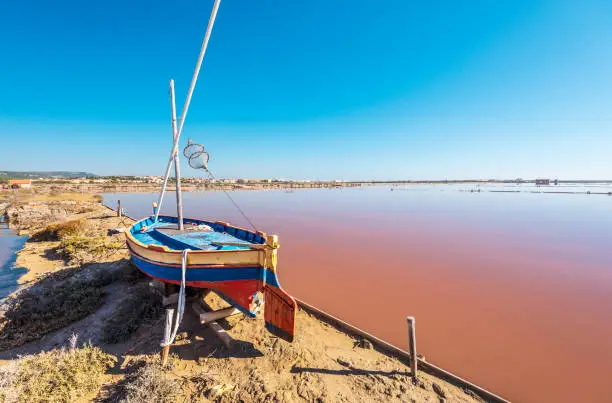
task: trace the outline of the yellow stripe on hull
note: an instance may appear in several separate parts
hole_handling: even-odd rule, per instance
[[[188,253],[187,260],[188,265],[232,265],[255,266],[262,265],[262,259],[263,251],[253,250],[235,251],[231,250],[225,251],[201,251],[195,250]],[[141,256],[154,261],[167,264],[180,265],[181,261],[182,252],[168,249],[164,251],[157,250],[139,245],[131,236],[127,236],[127,241],[128,245],[133,252]]]
[[[187,257],[187,261],[188,265],[202,265],[229,266],[260,266],[272,271],[276,271],[276,266],[278,242],[278,238],[274,235],[267,236],[262,233],[258,233],[263,235],[266,240],[266,248],[259,250],[194,250],[189,253]],[[165,264],[181,266],[182,251],[169,249],[168,247],[159,245],[146,245],[139,241],[132,235],[131,228],[125,232],[127,245],[133,253],[150,260]],[[225,226],[231,227],[230,225],[224,223]],[[131,226],[137,225],[140,221]]]

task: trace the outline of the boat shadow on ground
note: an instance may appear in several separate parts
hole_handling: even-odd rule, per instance
[[[230,347],[227,347],[219,340],[214,331],[207,326],[199,323],[199,316],[187,308],[184,316],[181,328],[183,335],[186,335],[187,344],[176,344],[171,347],[170,353],[175,355],[182,359],[198,361],[200,359],[215,359],[236,358],[241,359],[263,357],[264,355],[252,342],[237,339],[233,339]],[[226,319],[221,319],[216,322],[226,331],[230,331],[233,327]],[[157,350],[159,353],[159,346]]]
[[[188,300],[183,318],[175,341],[170,348],[170,355],[182,360],[197,362],[201,359],[218,359],[233,358],[242,359],[264,357],[263,353],[251,342],[234,338],[229,348],[222,343],[213,330],[199,322],[199,315],[190,309],[191,301]],[[152,322],[142,324],[137,331],[132,334],[128,340],[117,344],[104,346],[114,354],[135,357],[145,355],[159,355],[161,350],[160,344],[163,339],[165,318],[162,316]],[[224,319],[220,319],[216,321],[226,332],[231,332],[235,325]]]
[[[235,339],[230,349],[217,343],[211,343],[209,339],[205,339],[202,341],[196,341],[189,344],[179,345],[173,347],[171,353],[182,359],[191,359],[197,361],[202,358],[209,359],[214,359],[237,358],[241,359],[262,357],[265,355],[250,342]]]

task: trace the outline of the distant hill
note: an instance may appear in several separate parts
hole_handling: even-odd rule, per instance
[[[68,178],[91,177],[96,177],[97,175],[91,173],[85,172],[61,171],[4,171],[0,170],[0,180],[5,179],[25,179],[48,178]]]

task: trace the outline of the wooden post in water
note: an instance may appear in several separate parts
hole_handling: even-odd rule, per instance
[[[417,377],[417,362],[418,360],[416,350],[415,320],[415,318],[411,316],[407,316],[408,330],[408,336],[410,359],[410,365],[412,377],[415,381]]]
[[[120,200],[118,200],[117,211],[117,217],[122,217],[121,204]]]

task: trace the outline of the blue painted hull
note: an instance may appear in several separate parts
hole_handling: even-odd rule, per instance
[[[193,225],[209,224],[216,232],[221,232],[226,236],[230,235],[253,246],[223,249],[196,249],[188,254],[188,262],[185,274],[187,286],[214,290],[228,302],[248,315],[254,316],[254,299],[257,293],[263,292],[266,306],[264,314],[267,329],[285,340],[293,341],[295,311],[297,307],[295,302],[280,286],[275,269],[277,244],[268,247],[265,233],[255,233],[220,222],[213,223],[197,220],[185,220]],[[181,238],[179,242],[174,242],[163,237],[154,237],[150,235],[152,231],[157,231],[151,218],[146,218],[133,225],[127,235],[127,244],[134,264],[145,274],[166,283],[180,284],[182,275],[181,260],[182,250],[192,245],[185,246],[183,242],[201,242],[209,233],[213,239],[216,234],[209,232],[198,239]],[[174,217],[160,217],[162,223],[177,222]]]

